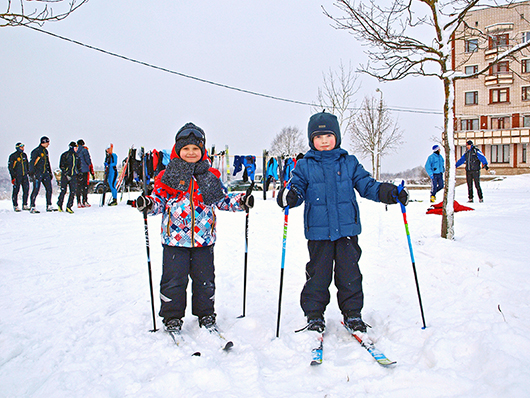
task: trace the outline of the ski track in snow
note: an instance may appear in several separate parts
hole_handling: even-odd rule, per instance
[[[299,294],[305,279],[304,268],[309,256],[303,232],[303,208],[292,209],[289,218],[281,318],[280,338],[275,338],[277,316],[284,215],[271,197],[265,202],[261,193],[256,193],[256,204],[249,217],[248,277],[246,318],[238,319],[242,312],[245,213],[218,212],[217,243],[215,249],[216,277],[216,309],[220,328],[235,345],[231,352],[220,351],[221,341],[200,328],[188,309],[183,325],[185,344],[177,348],[164,331],[153,332],[142,214],[125,205],[127,197],[117,207],[98,207],[99,196],[91,195],[92,208],[75,210],[75,214],[44,212],[44,196],[37,198],[42,214],[13,213],[10,200],[0,201],[0,397],[424,397],[526,397],[530,388],[530,336],[529,246],[528,241],[530,174],[482,182],[485,202],[469,204],[475,211],[456,213],[454,242],[440,238],[441,217],[427,214],[429,191],[411,191],[412,198],[423,202],[411,202],[406,209],[427,326],[423,328],[403,220],[399,207],[359,199],[363,230],[359,241],[363,252],[360,263],[365,293],[364,320],[374,327],[369,331],[378,348],[398,364],[388,368],[381,367],[342,327],[333,284],[331,302],[327,310],[323,365],[310,367],[312,342],[308,333],[293,333],[306,323],[299,305]],[[156,312],[161,271],[160,216],[148,218]],[[465,205],[468,188],[456,187],[456,200]],[[156,316],[157,328],[163,327],[160,317]],[[190,355],[200,350],[200,357]]]

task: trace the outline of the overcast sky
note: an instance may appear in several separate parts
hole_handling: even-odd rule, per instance
[[[205,129],[208,147],[215,145],[218,152],[228,144],[231,155],[261,155],[284,126],[297,126],[306,134],[307,122],[312,112],[310,107],[255,96],[207,84],[124,60],[23,27],[0,28],[0,157],[6,160],[18,141],[25,142],[28,156],[43,134],[51,138],[49,150],[53,168],[57,168],[60,155],[72,140],[85,139],[96,167],[103,165],[105,148],[112,142],[121,163],[130,146],[161,150],[172,148],[176,131],[190,120]],[[323,74],[331,69],[337,71],[341,61],[354,67],[366,61],[363,48],[353,35],[333,28],[320,7],[339,15],[331,1],[295,0],[250,1],[246,0],[204,1],[153,0],[149,1],[91,0],[64,21],[45,24],[41,29],[111,52],[177,72],[263,94],[305,102],[316,102],[319,87],[323,86]],[[424,164],[433,144],[433,137],[441,137],[442,115],[393,112],[404,132],[404,143],[397,154],[383,158],[382,172],[398,172]],[[378,87],[387,106],[437,110],[442,111],[443,94],[441,82],[432,78],[410,78],[400,82],[382,84],[364,74],[358,79],[361,84],[356,100],[359,106],[364,96],[379,96]],[[369,159],[362,161],[370,171]]]

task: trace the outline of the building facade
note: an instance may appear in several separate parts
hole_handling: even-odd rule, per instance
[[[527,152],[530,141],[530,46],[498,63],[494,62],[497,56],[519,44],[530,42],[530,1],[523,1],[509,6],[478,9],[469,13],[466,18],[467,27],[455,34],[452,51],[453,70],[471,77],[455,80],[454,91],[455,123],[454,134],[457,158],[465,152],[465,142],[471,140],[484,153],[491,167],[499,174],[513,174],[530,173],[530,161]],[[486,72],[473,76],[485,68]]]

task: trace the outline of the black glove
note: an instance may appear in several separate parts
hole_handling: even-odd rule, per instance
[[[393,184],[387,183],[382,183],[379,190],[379,198],[381,202],[388,204],[396,204],[398,201],[405,206],[409,203],[409,196],[408,192],[406,188],[403,188],[398,194],[398,187]]]
[[[279,190],[277,197],[277,204],[283,209],[288,206],[291,207],[289,208],[294,207],[297,203],[299,198],[296,190],[293,186],[289,189],[288,189],[284,187]]]
[[[150,197],[141,195],[136,199],[135,204],[137,209],[141,212],[145,210],[150,211],[154,203],[152,199]]]
[[[484,166],[486,170],[489,170],[489,166],[487,165]]]
[[[248,212],[254,205],[254,199],[253,195],[249,194],[244,194],[240,199],[239,203],[244,210]]]

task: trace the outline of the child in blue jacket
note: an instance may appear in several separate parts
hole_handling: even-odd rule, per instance
[[[306,266],[306,282],[301,293],[301,306],[308,321],[307,329],[320,332],[325,329],[324,313],[330,298],[329,288],[334,272],[339,307],[343,315],[345,327],[353,331],[366,331],[366,326],[361,317],[363,302],[362,277],[358,264],[361,253],[357,237],[361,232],[360,216],[355,190],[363,197],[378,202],[396,204],[398,200],[405,205],[409,202],[406,189],[399,192],[396,185],[378,182],[364,169],[355,156],[340,148],[341,140],[339,125],[336,116],[323,112],[314,115],[310,118],[308,126],[308,136],[310,149],[302,159],[298,161],[289,184],[279,192],[277,200],[280,207],[296,207],[305,202],[304,217],[305,236],[308,240],[310,260]]]

